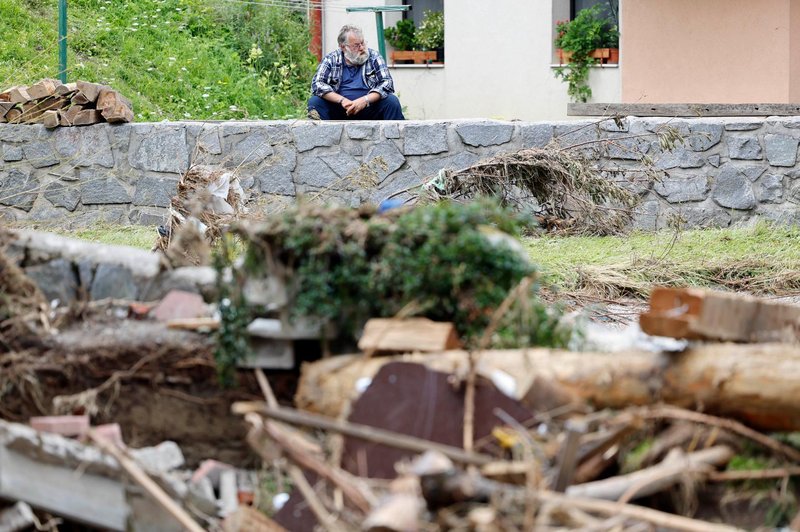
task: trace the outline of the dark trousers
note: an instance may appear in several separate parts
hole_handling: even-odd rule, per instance
[[[355,115],[351,116],[347,116],[344,108],[339,104],[329,102],[318,96],[312,96],[308,102],[308,110],[316,110],[322,120],[405,120],[399,100],[394,94],[389,94],[387,97],[371,104]]]

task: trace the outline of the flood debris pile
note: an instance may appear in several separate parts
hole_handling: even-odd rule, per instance
[[[638,197],[634,193],[596,169],[578,150],[552,146],[544,149],[532,148],[496,155],[467,168],[459,170],[444,170],[423,185],[418,197],[422,201],[440,201],[445,198],[457,201],[471,201],[480,196],[491,196],[499,198],[503,204],[534,215],[543,228],[569,234],[593,234],[598,235],[619,234],[629,226]]]
[[[508,308],[488,339],[489,345],[537,345],[566,346],[571,336],[571,326],[562,321],[560,308],[544,305],[537,297],[536,269],[515,237],[522,227],[519,218],[494,201],[486,200],[467,204],[448,202],[378,212],[375,207],[366,206],[356,209],[300,204],[258,223],[239,226],[238,233],[245,244],[244,256],[226,289],[226,304],[222,309],[221,335],[227,339],[240,338],[242,327],[261,339],[255,356],[267,364],[271,347],[273,364],[280,364],[292,340],[321,337],[352,349],[366,321],[371,317],[420,316],[439,321],[451,321],[466,345],[476,344],[492,319],[493,313],[508,297]],[[218,357],[225,360],[244,360],[247,354],[224,352]],[[233,341],[222,345],[236,348]]]
[[[188,169],[181,177],[178,183],[176,194],[171,200],[167,224],[158,228],[158,237],[153,248],[162,251],[173,266],[192,266],[207,265],[211,263],[211,248],[230,224],[247,213],[245,193],[234,172],[215,169],[204,165],[196,165]]]
[[[799,524],[794,477],[799,474],[800,364],[796,307],[747,297],[693,290],[653,290],[650,310],[640,318],[642,331],[690,340],[676,351],[629,349],[618,352],[568,351],[575,327],[537,298],[536,269],[514,239],[521,222],[496,203],[443,202],[387,210],[330,208],[301,204],[274,217],[236,228],[240,241],[221,235],[216,274],[212,268],[171,268],[159,258],[27,232],[6,233],[0,253],[0,417],[0,523],[15,523],[16,530],[45,527],[55,519],[112,530],[617,530],[723,530]],[[323,336],[328,348],[314,351],[309,340]],[[24,343],[12,331],[25,330]]]

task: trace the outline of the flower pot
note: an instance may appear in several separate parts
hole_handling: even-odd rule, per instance
[[[422,64],[431,62],[436,60],[437,55],[436,51],[393,51],[390,55],[392,64],[400,62],[410,62],[414,64]]]
[[[572,51],[568,51],[558,48],[557,50],[557,54],[559,62],[559,64],[564,64],[569,63],[572,55]]]
[[[604,64],[619,63],[619,48],[597,48],[589,55],[593,58],[598,59],[598,63]]]

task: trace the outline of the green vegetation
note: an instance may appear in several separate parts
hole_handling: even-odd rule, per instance
[[[777,226],[761,222],[749,227],[699,230],[681,232],[639,233],[621,237],[543,237],[526,239],[525,243],[533,261],[541,266],[545,280],[568,291],[588,291],[612,297],[623,295],[645,296],[653,284],[680,286],[692,285],[721,289],[745,290],[757,294],[779,294],[800,290],[800,273],[796,268],[800,255],[800,228],[789,226]]]
[[[800,274],[796,270],[796,264],[800,263],[800,228],[760,222],[752,226],[728,229],[711,229],[679,232],[637,233],[622,237],[568,237],[546,236],[522,239],[531,260],[540,267],[543,281],[566,291],[604,290],[607,295],[645,296],[653,284],[706,286],[712,288],[745,289],[757,294],[779,294],[800,290]],[[100,243],[128,245],[145,249],[152,248],[156,233],[151,227],[133,226],[101,226],[88,229],[57,232],[70,236]]]
[[[559,21],[556,25],[557,36],[554,43],[557,48],[569,53],[569,58],[566,65],[558,67],[554,71],[555,76],[568,84],[568,94],[575,102],[586,102],[592,95],[591,89],[588,85],[589,67],[598,61],[589,55],[597,48],[618,48],[619,35],[617,27],[612,20],[605,18],[602,4],[597,4],[592,7],[580,11],[572,21]]]
[[[185,0],[70,0],[68,15],[68,81],[84,80],[109,84],[133,101],[137,121],[172,119],[290,118],[304,115],[310,80],[317,62],[307,50],[310,38],[305,12],[244,2]],[[35,82],[44,77],[57,78],[57,3],[40,0],[0,0],[0,32],[14,39],[7,39],[0,51],[0,84],[4,87]]]
[[[271,218],[243,235],[247,248],[245,264],[249,276],[279,276],[285,280],[293,312],[299,316],[316,316],[332,322],[345,331],[358,330],[365,320],[373,316],[420,315],[436,320],[453,321],[461,336],[468,342],[477,340],[488,324],[494,311],[522,279],[536,272],[512,236],[518,235],[521,225],[517,217],[494,201],[486,199],[467,204],[444,202],[422,206],[390,216],[376,216],[367,209],[356,210],[301,205]],[[533,342],[562,346],[569,340],[569,330],[562,334],[553,332],[560,316],[556,310],[550,313],[538,308],[535,289],[519,295],[519,300],[529,305],[524,316],[509,312],[509,324],[500,324],[499,338],[526,338]],[[513,325],[516,335],[503,335],[502,329]]]

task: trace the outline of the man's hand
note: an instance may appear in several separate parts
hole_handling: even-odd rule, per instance
[[[343,99],[342,106],[344,107],[347,116],[352,116],[358,113],[364,109],[367,105],[366,97],[362,97],[355,100]]]

